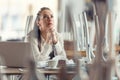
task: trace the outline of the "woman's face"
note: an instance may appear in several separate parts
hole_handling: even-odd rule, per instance
[[[41,12],[40,19],[38,22],[39,26],[40,24],[39,29],[44,32],[45,32],[54,27],[54,23],[53,14],[51,10],[45,9],[47,10],[44,10]]]

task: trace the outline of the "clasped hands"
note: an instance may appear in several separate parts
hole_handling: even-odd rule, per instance
[[[47,43],[52,44],[56,44],[58,40],[57,41],[57,37],[56,32],[54,28],[52,28],[48,30],[46,34],[47,34],[46,41]]]

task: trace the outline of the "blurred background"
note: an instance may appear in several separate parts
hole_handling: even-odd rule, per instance
[[[96,45],[94,46],[96,32],[95,34],[95,20],[92,18],[94,17],[93,6],[91,3],[92,0],[0,0],[0,41],[23,41],[26,34],[27,33],[33,28],[33,24],[36,16],[41,7],[48,7],[52,10],[54,14],[55,24],[57,31],[63,34],[63,39],[66,40],[70,41],[74,41],[74,44],[70,42],[65,42],[65,48],[67,55],[68,58],[73,58],[75,54],[73,53],[80,53],[78,52],[81,51],[86,51],[88,58],[90,57],[90,62],[93,57],[95,56],[92,53],[95,51],[96,47]],[[107,20],[103,21],[104,23],[105,21],[104,29],[105,27],[105,35],[102,35],[105,37],[103,41],[105,47],[107,47],[107,48],[103,48],[105,49],[104,52],[108,53],[107,50],[108,47],[109,48],[109,41],[105,39],[109,39],[108,36],[110,32],[108,28],[110,28],[109,24],[113,23],[110,25],[116,29],[112,31],[115,32],[115,33],[113,39],[115,38],[115,44],[116,44],[120,45],[120,0],[97,0],[100,1],[108,1],[109,6],[108,11],[111,11],[112,13],[113,19],[112,17],[111,23],[107,23]],[[120,53],[119,56],[119,65],[120,67]],[[104,12],[103,7],[102,10],[98,8],[99,10]],[[86,16],[82,13],[86,11]],[[84,20],[83,21],[83,17],[87,19],[88,20]],[[120,52],[120,47],[118,51],[119,54]],[[72,49],[74,52],[69,51]],[[83,53],[81,52],[80,52],[81,55]],[[79,57],[78,55],[75,57]],[[88,22],[86,23],[85,21],[86,21]],[[75,79],[78,80],[80,79]],[[106,28],[107,26],[107,30]],[[88,31],[87,29],[88,27]]]
[[[37,13],[40,9],[41,7],[46,6],[51,8],[54,13],[55,19],[55,24],[59,32],[64,32],[65,28],[64,27],[64,20],[66,19],[63,19],[65,15],[64,16],[64,9],[63,11],[65,2],[66,1],[68,0],[0,0],[0,40],[3,41],[9,40],[11,39],[15,39],[22,40],[25,35],[25,29],[27,18],[27,16],[32,15],[33,15],[33,19],[35,18]],[[120,25],[119,19],[120,9],[120,0],[114,0],[115,6],[112,8],[114,8],[113,11],[117,14],[116,21],[115,25],[117,25],[119,29]],[[83,9],[87,5],[83,6],[84,3],[79,3]],[[82,0],[79,2],[88,2],[92,0],[90,0]],[[118,28],[116,32],[119,32],[119,30]],[[68,36],[67,33],[66,35]],[[61,12],[62,10],[63,12]],[[65,36],[64,38],[66,38]]]
[[[27,16],[32,15],[33,15],[35,18],[38,11],[39,11],[41,7],[46,6],[51,8],[54,13],[55,16],[57,16],[58,2],[57,0],[0,0],[0,40],[3,41],[9,40],[12,39],[19,39],[17,40],[21,39],[20,40],[25,36],[25,25],[26,27]],[[55,20],[56,25],[57,24],[57,20]],[[57,19],[56,17],[55,19]]]

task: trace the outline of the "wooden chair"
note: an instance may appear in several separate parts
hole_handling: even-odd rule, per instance
[[[66,52],[67,58],[69,59],[73,59],[74,55],[74,42],[72,41],[64,40],[64,48]],[[78,54],[79,54],[83,57],[87,56],[86,55],[86,51],[79,51]]]

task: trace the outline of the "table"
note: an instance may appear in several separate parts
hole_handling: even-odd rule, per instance
[[[72,48],[71,50],[67,48],[65,50],[67,54],[66,54],[68,59],[73,59],[75,54],[74,55],[74,50]],[[80,50],[82,51],[77,51],[77,55],[78,54],[83,57],[86,57],[86,50]],[[115,45],[115,51],[117,55],[119,51],[120,53],[120,45]],[[94,52],[95,54],[95,51]]]
[[[3,68],[2,73],[2,74],[9,75],[22,75],[22,74],[27,72],[28,70],[24,68]],[[60,70],[59,68],[54,69],[44,68],[37,68],[37,69],[39,72],[44,74],[47,75],[48,79],[49,80],[49,75],[58,75]],[[70,79],[68,80],[72,80],[73,76],[74,78],[75,71],[67,71],[67,75]]]

